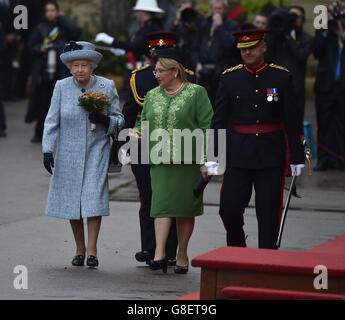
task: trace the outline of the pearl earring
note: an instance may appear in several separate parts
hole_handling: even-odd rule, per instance
[[[177,78],[177,74],[175,74],[174,77]]]

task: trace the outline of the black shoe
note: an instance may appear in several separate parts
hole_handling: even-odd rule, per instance
[[[166,256],[164,259],[160,260],[150,260],[149,265],[151,270],[157,270],[162,269],[163,273],[166,273],[167,271],[168,263],[168,259]]]
[[[327,164],[323,163],[319,163],[314,167],[313,171],[317,172],[320,171],[326,171],[328,168]]]
[[[72,261],[72,265],[75,266],[82,266],[84,265],[85,255],[78,255],[74,256],[74,257]]]
[[[99,264],[97,257],[92,255],[89,255],[87,258],[87,263],[86,261],[87,266],[92,267],[97,267]]]
[[[188,272],[189,268],[189,262],[188,260],[187,266],[180,266],[176,264],[174,270],[175,273],[178,274],[186,274]]]
[[[135,259],[139,262],[147,262],[145,263],[149,264],[150,260],[153,259],[153,256],[151,252],[147,251],[140,251],[135,254]]]

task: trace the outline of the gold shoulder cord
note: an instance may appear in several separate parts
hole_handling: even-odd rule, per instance
[[[136,89],[136,85],[135,81],[136,73],[134,72],[131,77],[130,81],[130,85],[133,95],[134,98],[137,103],[142,107],[144,102],[145,97],[143,98],[139,97],[139,96]]]
[[[274,68],[288,72],[289,72],[291,71],[286,68],[278,65],[277,65],[273,63],[272,62],[269,66],[273,68]]]
[[[224,75],[230,72],[232,72],[240,69],[243,68],[244,65],[242,64],[241,64],[237,65],[237,66],[226,69],[222,74]]]

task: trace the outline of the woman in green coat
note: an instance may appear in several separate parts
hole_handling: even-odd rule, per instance
[[[201,177],[200,168],[205,159],[206,131],[210,126],[213,114],[212,107],[205,89],[198,85],[187,82],[184,68],[181,63],[180,57],[176,49],[171,48],[158,51],[158,60],[155,67],[154,73],[158,82],[159,86],[148,92],[144,102],[141,120],[131,132],[132,137],[142,139],[142,145],[145,136],[148,141],[151,169],[152,201],[150,214],[155,220],[156,249],[154,259],[149,263],[152,270],[162,269],[165,273],[167,269],[167,259],[165,251],[166,242],[169,234],[172,218],[176,218],[178,241],[178,252],[175,273],[187,273],[189,263],[187,253],[188,243],[193,231],[195,216],[203,215],[203,200],[202,195],[198,198],[194,196],[193,189]],[[180,136],[189,132],[189,138]]]

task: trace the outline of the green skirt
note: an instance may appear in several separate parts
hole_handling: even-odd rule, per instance
[[[201,176],[200,165],[152,165],[150,170],[151,176],[152,195],[151,210],[150,214],[152,218],[175,217],[195,217],[203,214],[203,196],[196,198],[193,193],[193,188],[197,183]]]

